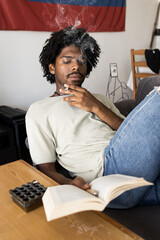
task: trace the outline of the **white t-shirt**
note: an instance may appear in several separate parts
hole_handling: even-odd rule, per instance
[[[104,155],[104,150],[105,148],[113,137],[115,133],[109,126],[102,121],[94,114],[75,107],[71,106],[66,102],[62,100],[63,96],[56,97],[52,97],[46,98],[31,105],[26,115],[26,126],[31,156],[34,164],[36,165],[46,163],[55,162],[57,159],[61,165],[70,172],[71,176],[82,176],[87,183],[94,179],[103,175]],[[121,117],[123,117],[113,103],[111,103],[109,99],[102,95],[98,94],[93,94],[96,98]]]

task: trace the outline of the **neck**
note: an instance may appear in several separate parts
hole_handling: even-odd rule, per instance
[[[60,92],[59,94],[56,90],[53,95],[49,96],[51,97],[55,97],[60,96]]]
[[[60,93],[56,91],[55,90],[54,94],[60,96]]]

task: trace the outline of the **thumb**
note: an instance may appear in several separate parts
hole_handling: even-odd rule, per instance
[[[76,186],[85,190],[91,187],[90,186],[90,185],[84,181],[84,179],[80,177],[76,177],[72,182],[72,184]]]

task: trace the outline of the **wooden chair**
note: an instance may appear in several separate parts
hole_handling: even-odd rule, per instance
[[[146,62],[145,55],[145,49],[136,50],[132,49],[131,50],[131,63],[132,69],[133,85],[133,99],[137,98],[136,97],[137,87],[137,79],[141,79],[149,76],[157,75],[159,74],[153,73],[148,73],[147,70],[148,67]],[[138,72],[137,69],[138,67],[142,67],[146,68],[146,73],[144,68],[144,72]],[[136,61],[137,59],[136,60],[136,55],[142,56],[143,60],[141,61]]]

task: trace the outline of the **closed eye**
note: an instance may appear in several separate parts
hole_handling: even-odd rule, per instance
[[[65,59],[67,60],[63,60],[63,63],[67,64],[71,63],[71,60],[69,59]]]
[[[72,57],[68,56],[64,56],[66,57],[62,57],[62,62],[65,64],[69,64],[74,60],[75,62],[76,60],[78,64],[81,65],[85,65],[87,63],[86,58],[82,57],[80,57],[76,59]]]

